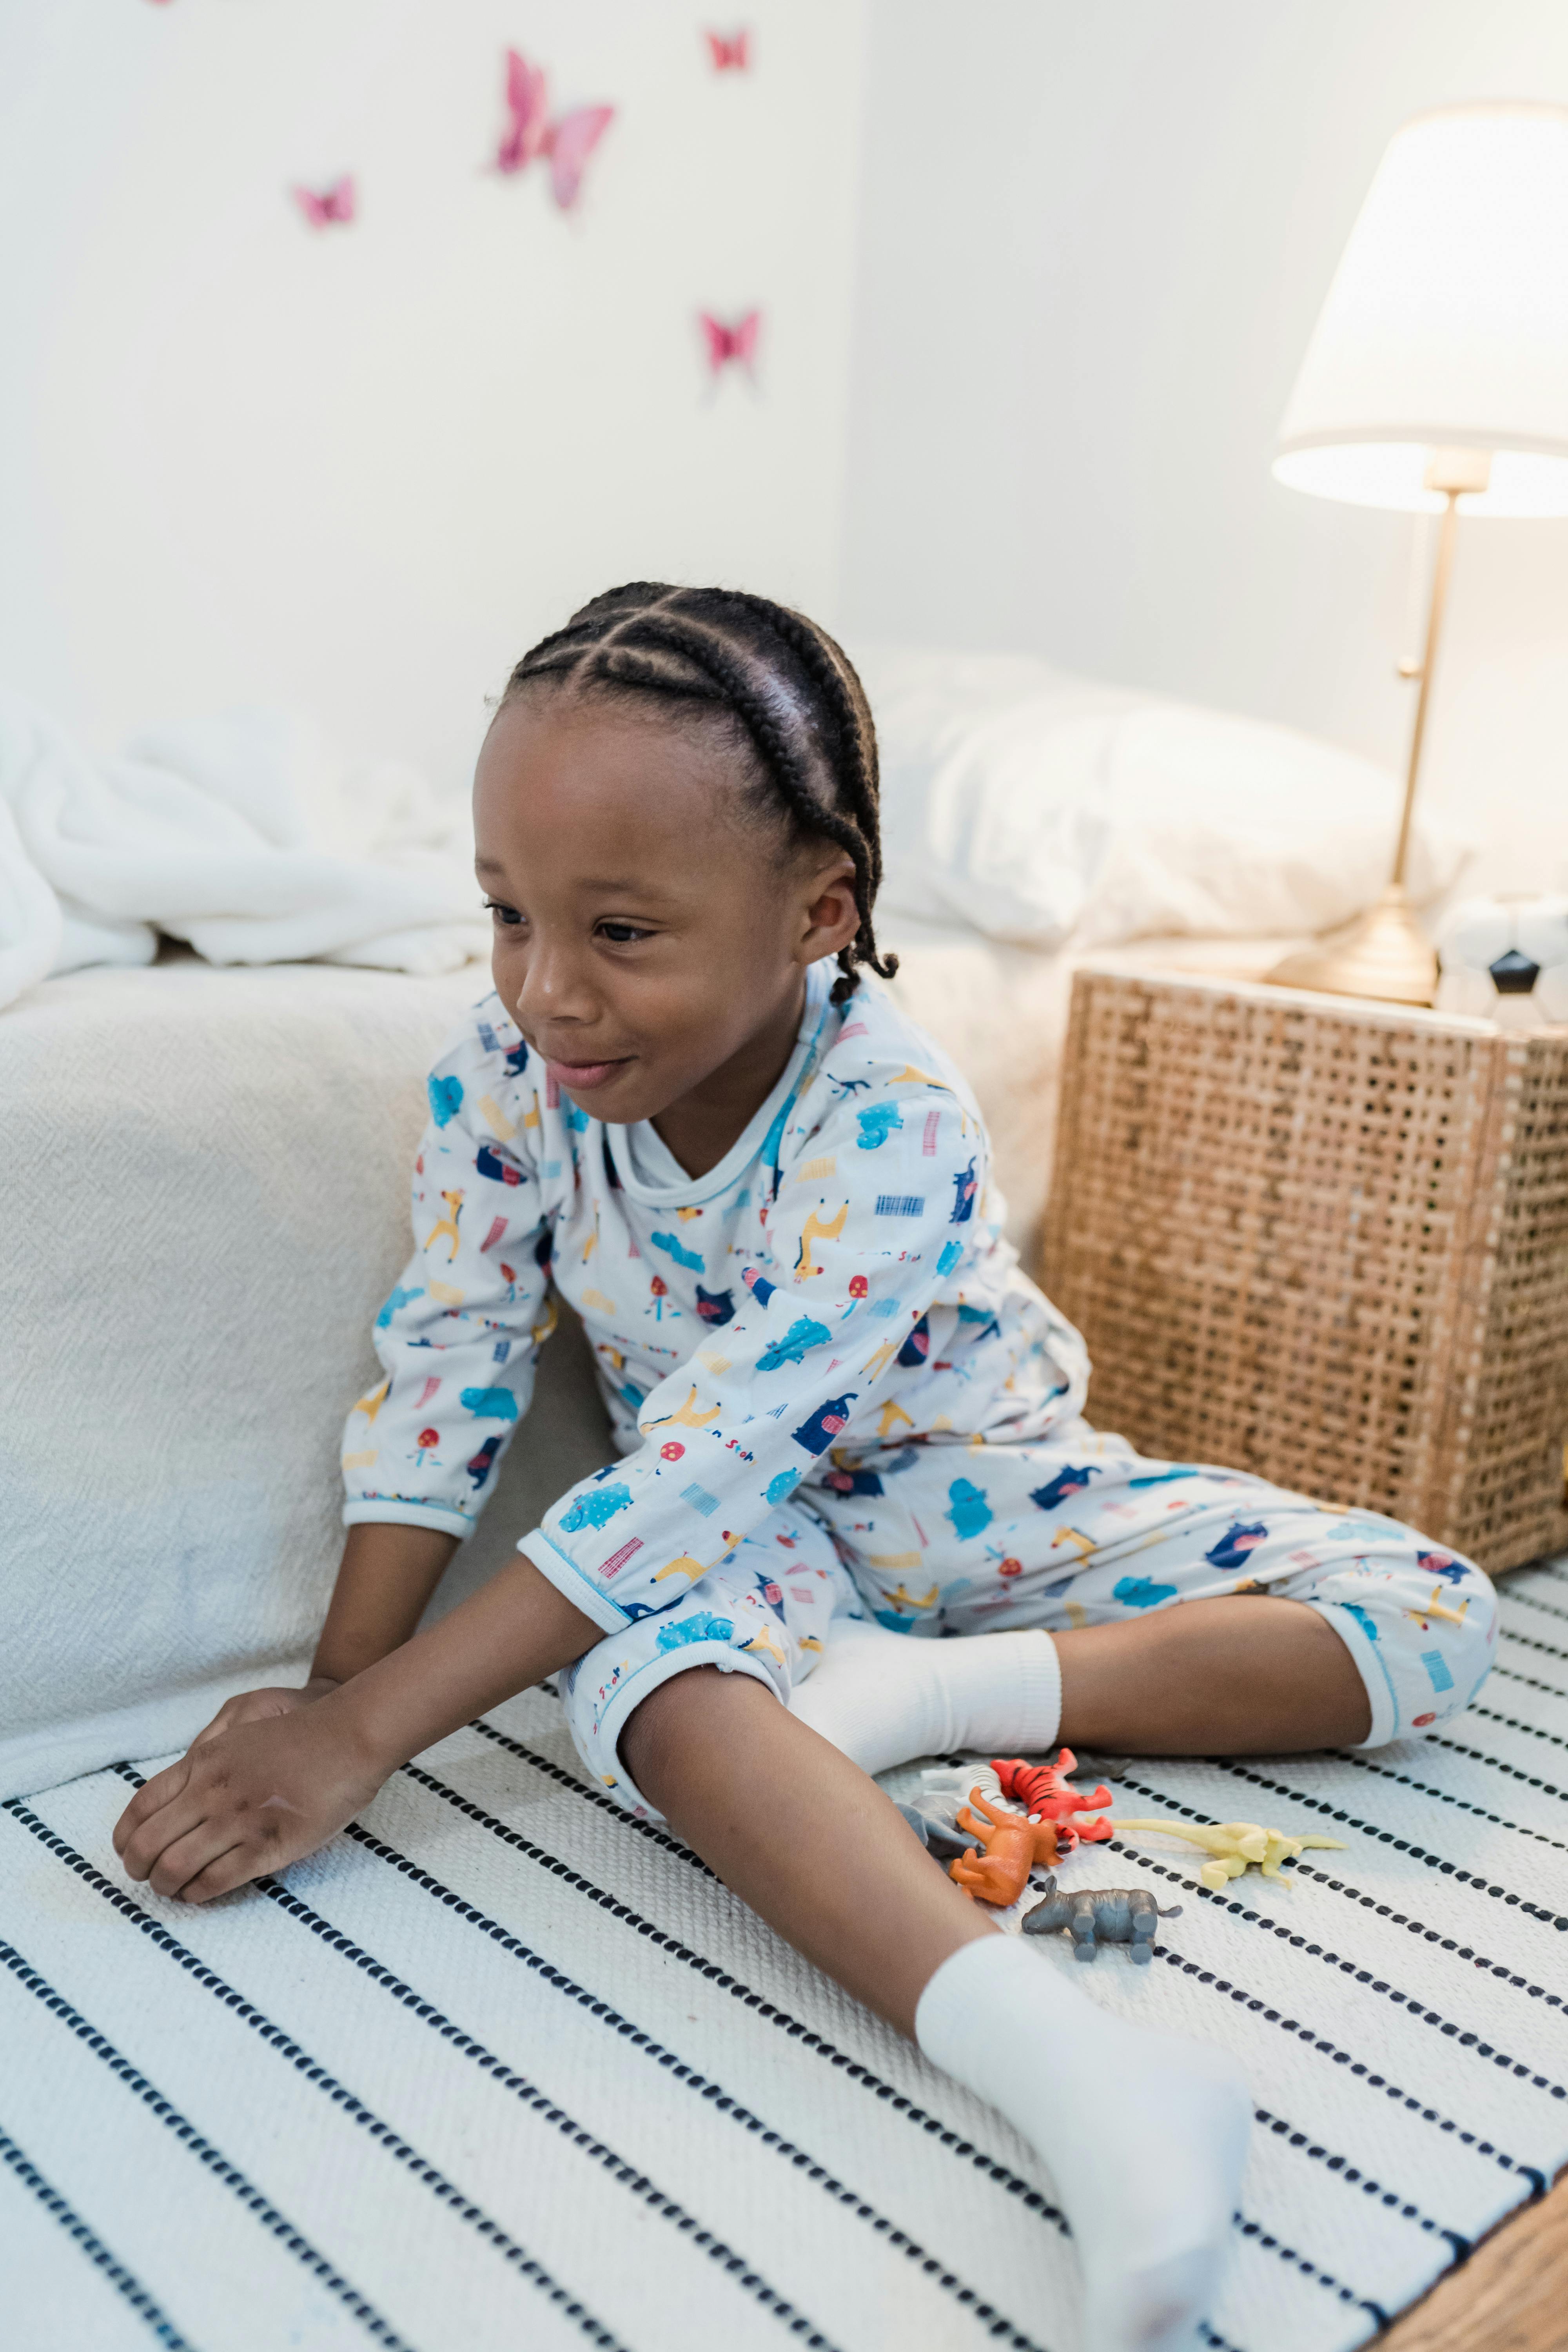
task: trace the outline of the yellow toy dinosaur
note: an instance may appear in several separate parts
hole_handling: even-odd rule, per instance
[[[1289,1837],[1279,1832],[1254,1823],[1192,1824],[1152,1819],[1125,1820],[1112,1817],[1111,1827],[1118,1835],[1132,1832],[1156,1832],[1179,1838],[1205,1849],[1213,1858],[1198,1871],[1199,1882],[1216,1893],[1253,1864],[1267,1878],[1279,1878],[1287,1887],[1294,1882],[1281,1874],[1280,1862],[1294,1859],[1306,1849],[1345,1850],[1343,1842],[1315,1834]]]

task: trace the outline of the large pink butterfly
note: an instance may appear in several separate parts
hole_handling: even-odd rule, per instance
[[[717,72],[727,70],[748,71],[750,65],[750,32],[748,28],[739,28],[732,35],[725,36],[710,30],[705,32],[713,68]]]
[[[345,174],[329,187],[318,193],[300,184],[293,185],[291,193],[308,224],[318,231],[334,224],[347,225],[354,220],[356,206],[355,184],[352,174]]]
[[[586,163],[616,112],[610,104],[577,108],[554,120],[550,116],[546,77],[543,68],[530,64],[519,52],[507,49],[505,96],[510,122],[495,152],[495,169],[505,175],[518,173],[537,158],[549,161],[553,198],[560,209],[570,210],[577,200]]]
[[[761,323],[760,310],[753,310],[730,324],[705,311],[699,313],[710,377],[716,380],[729,364],[739,364],[755,381],[754,363]]]

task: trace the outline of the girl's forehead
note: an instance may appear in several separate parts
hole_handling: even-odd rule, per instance
[[[742,762],[717,733],[689,725],[661,724],[619,708],[547,704],[541,709],[515,704],[500,711],[480,755],[475,781],[476,845],[485,865],[515,863],[560,885],[587,888],[616,877],[679,887],[756,851],[755,828],[746,821],[749,778]]]
[[[626,803],[630,814],[655,814],[678,800],[688,812],[695,798],[742,801],[754,772],[742,747],[731,740],[729,730],[696,714],[665,715],[658,706],[549,698],[538,703],[521,698],[499,711],[482,747],[476,774],[476,794],[498,809],[523,813],[563,799]]]

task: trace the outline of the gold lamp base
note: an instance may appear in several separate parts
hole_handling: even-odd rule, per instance
[[[1427,1006],[1434,1003],[1437,974],[1436,956],[1415,919],[1402,885],[1392,883],[1373,907],[1336,932],[1282,960],[1265,977],[1272,984]]]

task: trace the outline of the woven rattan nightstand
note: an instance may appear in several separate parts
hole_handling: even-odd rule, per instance
[[[1568,1027],[1524,1035],[1482,1023],[1360,1000],[1116,969],[1100,962],[1076,976],[1042,1270],[1043,1286],[1086,1336],[1094,1365],[1089,1416],[1156,1456],[1242,1467],[1312,1496],[1391,1513],[1495,1572],[1568,1546]]]

